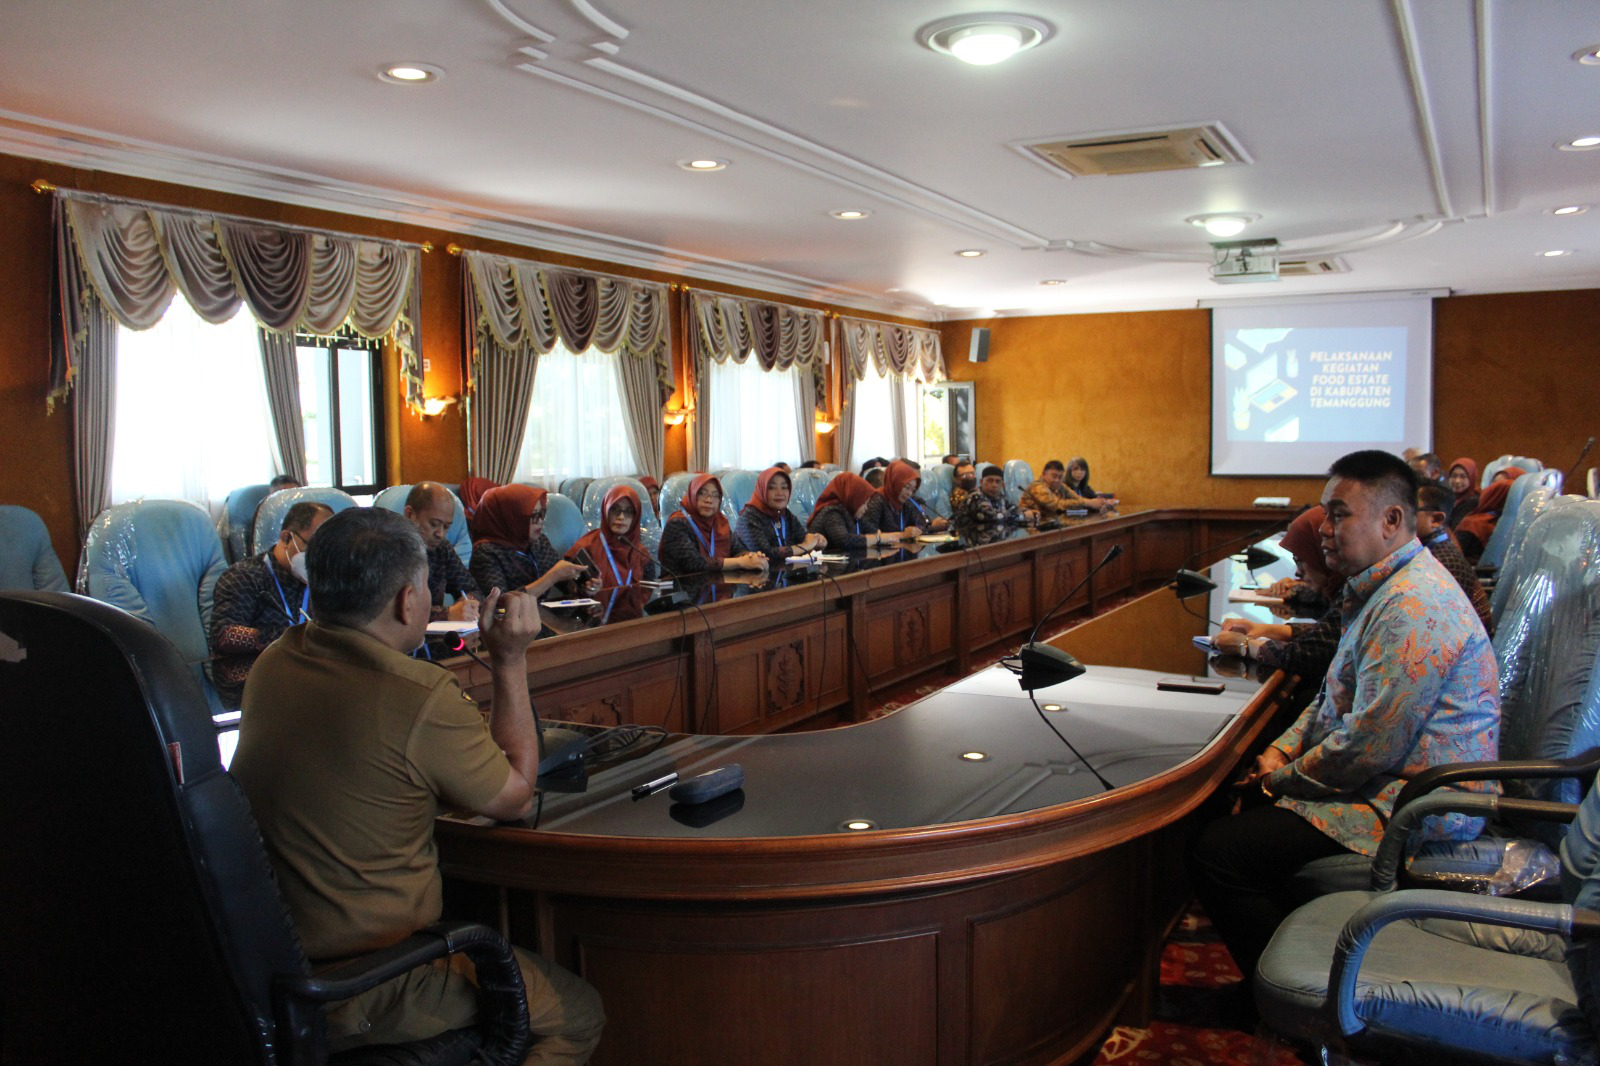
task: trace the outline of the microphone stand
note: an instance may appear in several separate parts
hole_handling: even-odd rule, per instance
[[[1596,439],[1594,436],[1590,436],[1577,459],[1572,466],[1563,477],[1563,485],[1570,480],[1589,453],[1595,443]]]
[[[1019,656],[1022,666],[1020,687],[1029,691],[1052,684],[1069,680],[1084,673],[1086,668],[1070,654],[1046,644],[1037,644],[1036,638],[1047,621],[1058,611],[1099,571],[1123,552],[1123,545],[1117,544],[1110,548],[1106,555],[1093,567],[1036,624],[1019,651]]]

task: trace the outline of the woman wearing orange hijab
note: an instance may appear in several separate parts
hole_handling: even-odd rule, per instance
[[[723,491],[720,481],[709,473],[702,473],[692,479],[680,503],[679,509],[669,516],[664,526],[658,552],[663,568],[673,576],[727,570],[764,570],[767,566],[767,558],[759,552],[746,551],[736,538],[721,510]]]
[[[869,504],[865,517],[888,538],[901,537],[913,539],[923,532],[918,524],[922,519],[917,509],[909,502],[920,480],[920,475],[916,468],[902,460],[895,460],[885,473],[883,484]]]
[[[901,534],[884,535],[866,514],[878,491],[861,476],[848,472],[841,472],[832,479],[818,498],[807,524],[809,532],[822,534],[830,546],[846,550],[860,550],[887,540],[898,540]]]
[[[603,497],[600,512],[600,527],[579,538],[567,554],[567,560],[578,561],[578,552],[585,552],[599,570],[600,589],[637,586],[640,581],[654,579],[656,566],[641,542],[641,502],[636,492],[628,485],[618,484],[608,490]]]
[[[553,586],[587,577],[587,571],[578,564],[562,561],[543,531],[548,493],[544,489],[518,484],[490,487],[479,500],[474,521],[476,533],[470,571],[481,589],[525,590],[537,597]]]
[[[826,538],[819,533],[807,533],[806,524],[789,509],[792,486],[790,475],[781,468],[773,466],[758,475],[751,497],[741,510],[735,534],[745,546],[762,553],[772,562],[780,562],[786,558],[808,554],[812,550],[827,547]]]
[[[1524,473],[1519,467],[1508,467],[1480,492],[1477,507],[1457,524],[1455,534],[1463,554],[1469,562],[1475,565],[1481,557],[1497,525],[1514,481]]]
[[[1454,495],[1454,503],[1446,522],[1449,529],[1455,530],[1463,519],[1475,510],[1479,501],[1479,467],[1475,460],[1464,456],[1455,460],[1447,470],[1447,484]]]

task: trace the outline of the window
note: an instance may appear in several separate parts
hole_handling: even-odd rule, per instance
[[[754,357],[743,363],[710,363],[705,399],[711,410],[707,459],[711,469],[729,468],[761,470],[780,460],[798,463],[799,455],[796,402],[798,370],[764,372]]]
[[[862,462],[874,457],[901,458],[907,453],[896,439],[892,406],[897,403],[906,416],[901,422],[902,426],[919,411],[916,382],[897,382],[890,377],[877,375],[874,369],[869,367],[866,377],[855,385],[853,407],[852,454],[848,458],[848,468],[859,469]]]
[[[110,486],[113,504],[141,498],[191,500],[218,514],[227,494],[237,487],[267,482],[275,470],[273,437],[255,321],[243,308],[228,322],[215,326],[198,317],[180,294],[157,325],[143,332],[118,326],[114,435]]]
[[[616,357],[590,349],[574,354],[559,343],[550,353],[540,357],[526,427],[514,477],[518,482],[572,476],[599,477],[634,473],[641,468],[629,442],[621,400],[621,387],[616,368]]]
[[[296,337],[300,398],[305,439],[307,484],[335,486],[353,495],[376,493],[382,486],[381,350],[378,343],[352,337],[316,338]]]

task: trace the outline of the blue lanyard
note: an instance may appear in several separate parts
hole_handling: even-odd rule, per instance
[[[606,555],[614,577],[615,584],[619,586],[631,586],[633,574],[631,567],[626,582],[622,578],[606,538],[603,532],[600,541]],[[609,615],[609,607],[606,613]]]
[[[299,619],[291,610],[282,586],[273,569],[270,559],[263,557],[263,564],[276,589],[283,610],[291,625],[297,624],[300,620],[309,620],[307,609],[309,598],[309,586],[305,589],[303,594]]]
[[[917,500],[914,495],[908,500],[912,505],[923,518],[927,518],[927,513],[926,511]]]
[[[1426,543],[1431,545],[1442,543],[1449,539],[1449,534],[1447,529],[1442,529],[1431,537]]]
[[[535,578],[541,576],[542,571],[535,557],[530,552],[516,551],[515,553],[528,561],[533,568]]]
[[[786,510],[780,519],[773,521],[773,525],[774,531],[778,538],[780,545],[786,545],[789,543],[787,539],[787,522],[788,512]]]
[[[715,545],[715,525],[712,529],[708,549],[706,538],[702,535],[693,518],[686,509],[679,508],[686,518],[688,526],[702,549],[706,549],[706,557],[714,559],[716,556]]]

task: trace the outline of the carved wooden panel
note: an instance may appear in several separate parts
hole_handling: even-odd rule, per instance
[[[900,665],[916,662],[927,656],[929,644],[929,612],[926,604],[920,604],[895,612],[895,664]]]
[[[778,712],[787,710],[797,705],[805,698],[807,689],[804,644],[801,640],[767,649],[764,666],[766,677],[766,700],[769,711]]]

